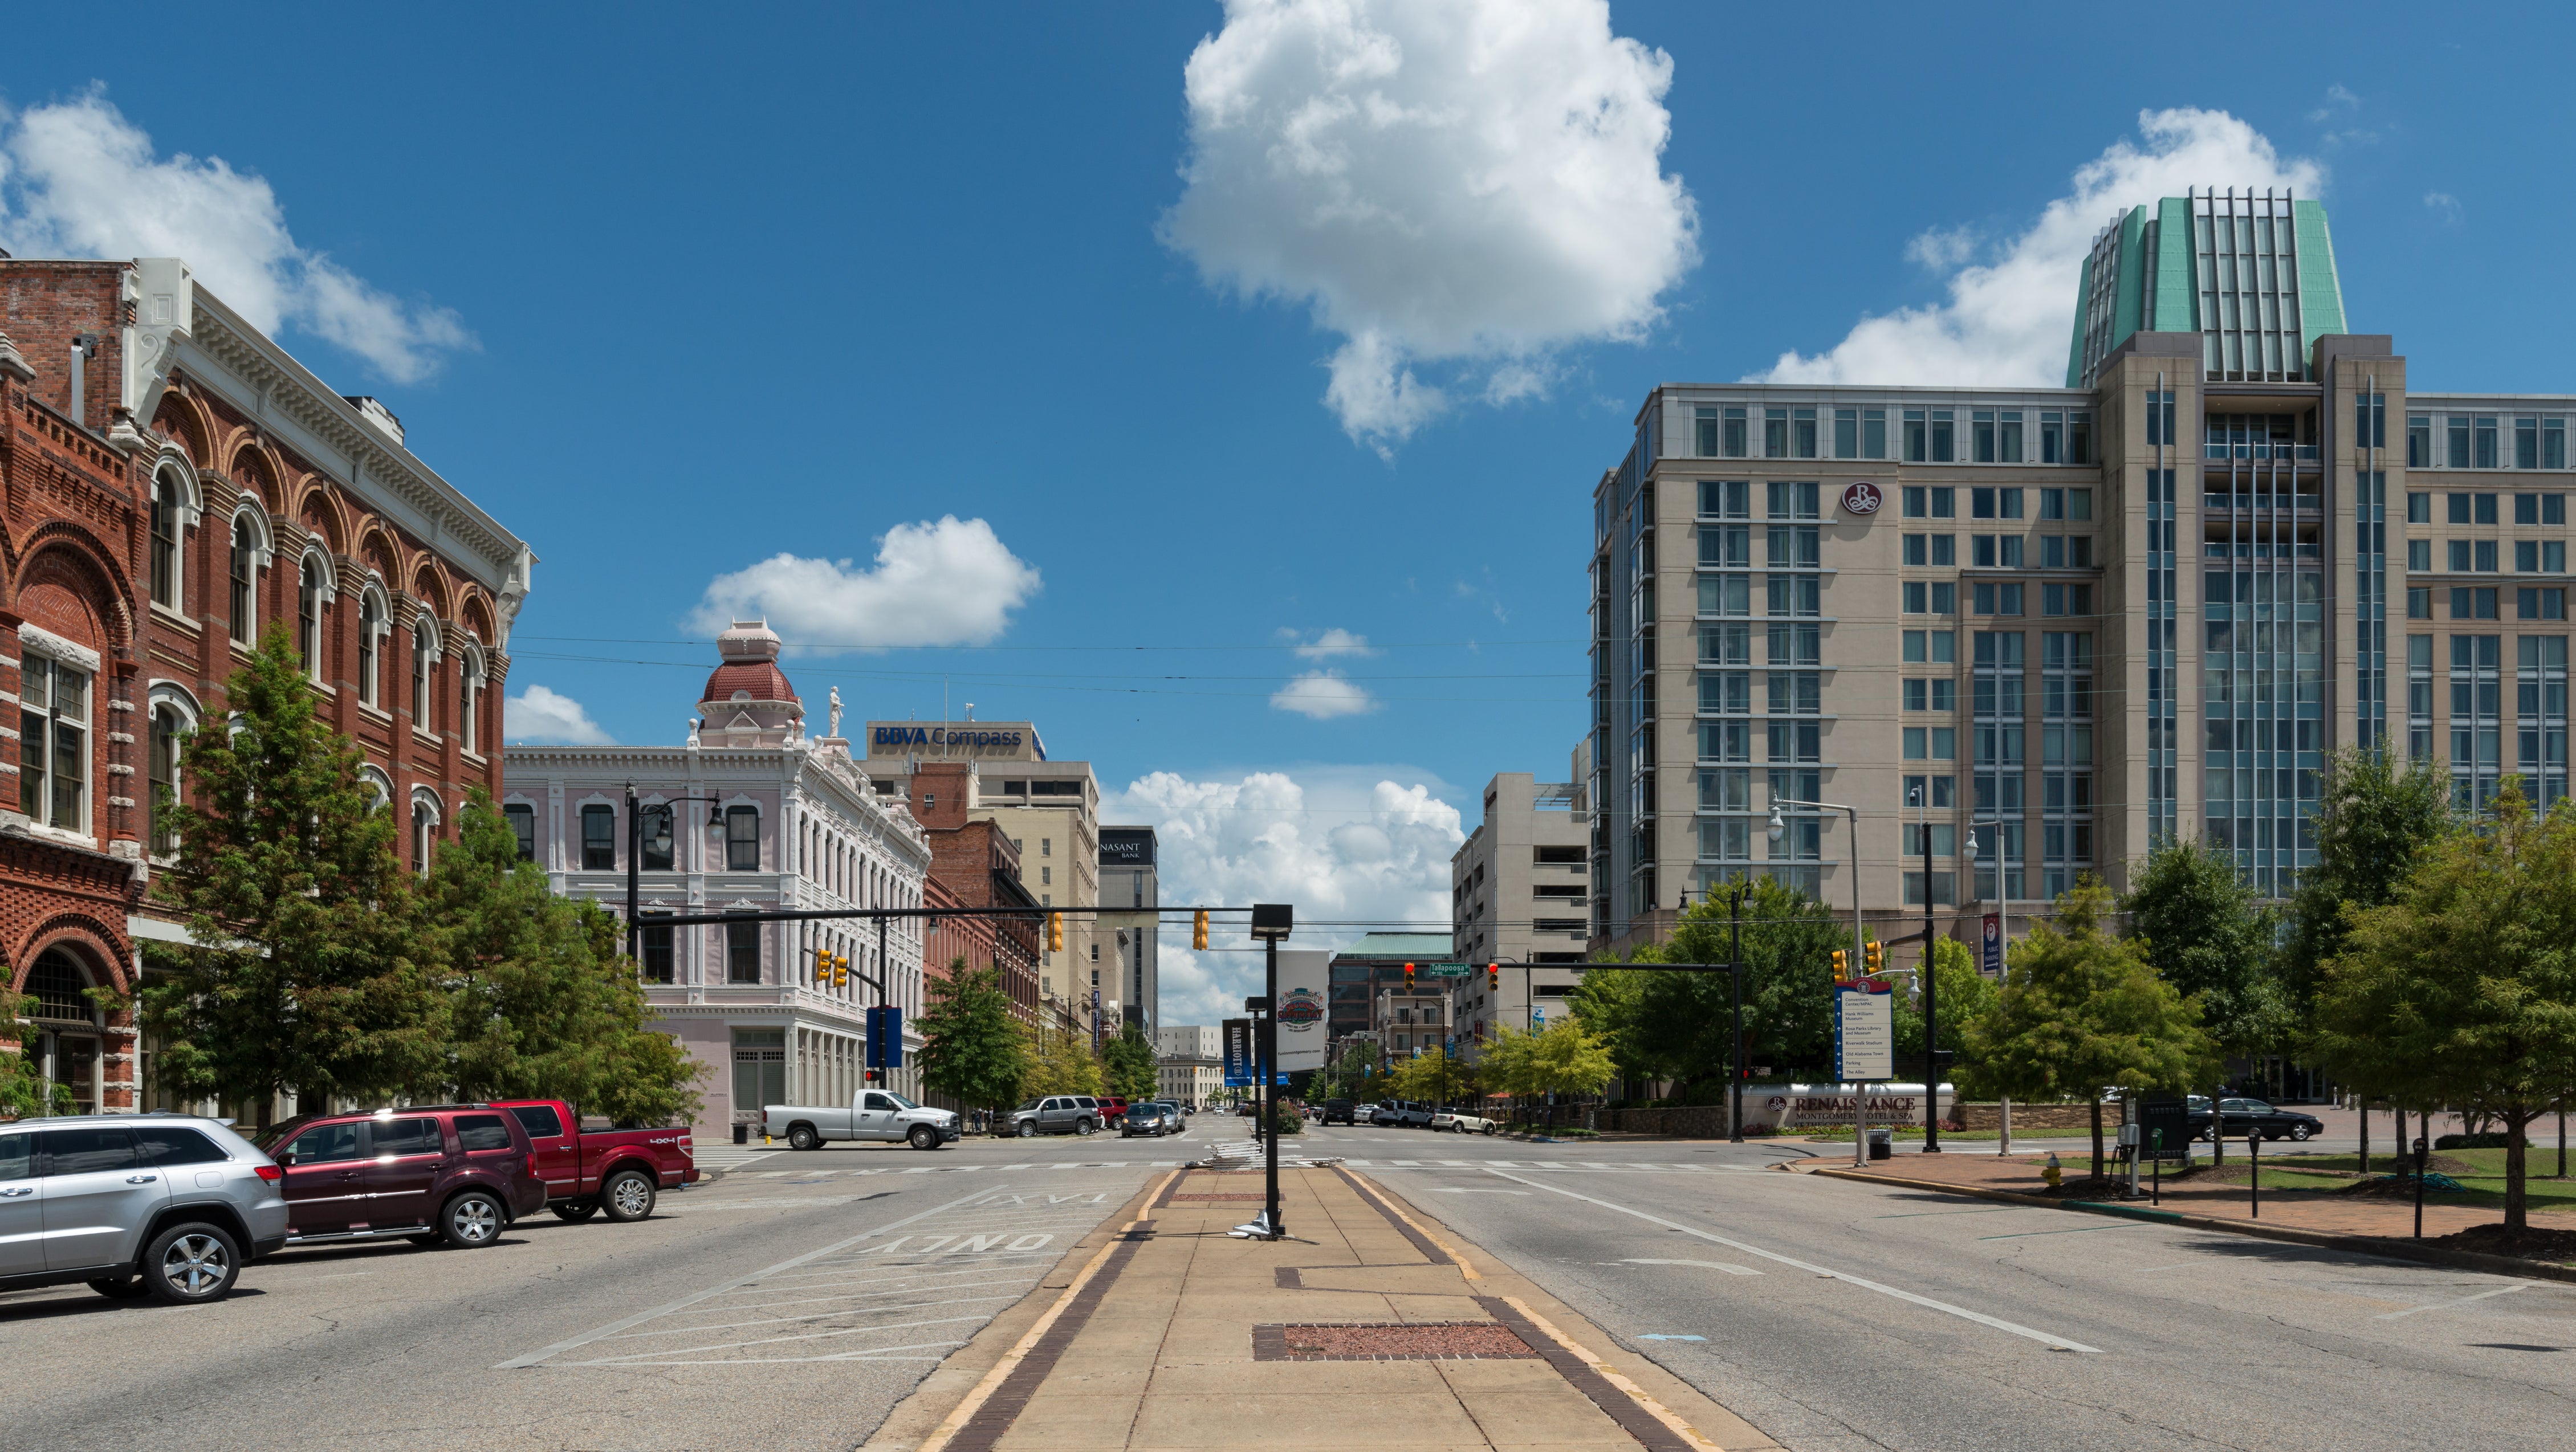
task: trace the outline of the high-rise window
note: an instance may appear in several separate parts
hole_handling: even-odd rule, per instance
[[[761,924],[754,922],[726,923],[726,959],[727,981],[732,984],[757,984],[762,981],[761,962]]]
[[[2455,634],[2450,637],[2450,720],[2453,805],[2462,811],[2482,807],[2492,800],[2501,774],[2501,636]]]
[[[642,961],[640,966],[643,982],[660,985],[672,984],[675,979],[674,927],[645,925],[639,929],[639,943]]]
[[[1792,409],[1791,432],[1791,457],[1809,459],[1818,458],[1819,446],[1817,410],[1811,406]]]
[[[2430,415],[2409,415],[2407,422],[2407,467],[2412,468],[2432,468],[2433,442]]]
[[[2432,677],[2433,637],[2429,635],[2410,635],[2406,638],[2408,755],[2412,761],[2429,761],[2433,758],[2434,742],[2433,713],[2434,687]]]
[[[760,866],[759,815],[757,808],[747,806],[728,807],[725,814],[727,870],[736,872],[757,871]]]
[[[2568,795],[2567,637],[2563,635],[2526,635],[2518,638],[2517,723],[2519,768],[2535,803],[2544,807]]]
[[[1773,459],[1789,458],[1789,410],[1784,407],[1769,407],[1764,410],[1764,438],[1763,457]]]

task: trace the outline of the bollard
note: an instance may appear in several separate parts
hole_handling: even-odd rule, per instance
[[[2250,1208],[2249,1218],[2259,1218],[2259,1153],[2262,1135],[2258,1132],[2249,1132],[2247,1139],[2249,1162]]]

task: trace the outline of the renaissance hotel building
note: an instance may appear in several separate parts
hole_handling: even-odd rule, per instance
[[[1872,917],[1919,918],[1927,896],[1953,934],[1976,914],[2033,909],[2089,870],[2116,889],[2155,839],[2194,836],[2229,852],[2261,892],[2285,896],[2314,857],[2311,821],[2328,752],[2357,742],[2447,764],[2457,802],[2483,803],[2511,773],[2544,800],[2567,793],[2569,397],[2418,392],[2391,336],[2350,332],[2325,213],[2314,201],[2218,191],[2165,199],[2117,218],[2097,239],[2080,277],[2064,388],[1663,385],[1644,400],[1629,453],[1595,491],[1591,724],[1576,762],[1595,808],[1592,944],[1597,955],[1663,936],[1681,904],[1730,879],[1769,874],[1843,906],[1854,891]]]

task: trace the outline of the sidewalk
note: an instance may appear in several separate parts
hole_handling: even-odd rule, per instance
[[[1259,1211],[1263,1183],[1259,1172],[1168,1171],[1072,1251],[1041,1287],[928,1377],[865,1445],[874,1452],[1090,1452],[1100,1449],[1199,1449],[1257,1438],[1267,1452],[1418,1452],[1476,1447],[1556,1452],[1748,1452],[1777,1444],[1643,1358],[1612,1354],[1609,1337],[1522,1278],[1346,1168],[1281,1169],[1283,1217],[1291,1238],[1277,1243],[1232,1239],[1226,1231]]]
[[[2257,1220],[2262,1224],[2336,1235],[2412,1238],[2415,1212],[2412,1199],[2368,1199],[2328,1192],[2264,1189],[2258,1217],[2251,1214],[2249,1187],[2243,1183],[2166,1182],[2157,1208],[2225,1220]],[[2047,1156],[1998,1156],[1991,1145],[1936,1154],[1900,1153],[1859,1170],[1845,1158],[1826,1158],[1815,1166],[1855,1178],[1872,1177],[1922,1181],[2034,1195],[2046,1189],[2040,1172]],[[2427,1195],[2423,1223],[2426,1238],[2435,1238],[2475,1226],[2501,1223],[2502,1210],[2443,1203],[2443,1195]],[[2576,1213],[2536,1211],[2528,1216],[2533,1227],[2576,1230]],[[2064,1178],[2070,1182],[2090,1173],[2090,1158],[2069,1156],[2059,1151]],[[2246,1162],[2240,1147],[2231,1144],[2227,1165],[2240,1169]],[[2141,1175],[2139,1205],[2145,1205],[2153,1177]]]

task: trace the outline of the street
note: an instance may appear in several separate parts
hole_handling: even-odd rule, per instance
[[[2411,1448],[2433,1437],[2480,1448],[2563,1446],[2563,1405],[2576,1391],[2576,1288],[1784,1173],[1775,1162],[1840,1154],[1835,1146],[1662,1140],[1611,1147],[1335,1127],[1285,1142],[1294,1157],[1339,1156],[1559,1297],[1614,1337],[1793,1449],[1988,1448],[2041,1438],[2059,1447]],[[937,1363],[1041,1282],[1067,1249],[1165,1167],[1243,1141],[1238,1120],[1202,1115],[1182,1138],[972,1140],[932,1155],[886,1146],[711,1151],[732,1168],[718,1184],[668,1195],[643,1224],[524,1222],[488,1252],[420,1251],[407,1245],[290,1251],[252,1268],[230,1300],[167,1310],[65,1288],[0,1297],[0,1335],[24,1384],[46,1389],[15,1417],[21,1446],[251,1448],[302,1440],[332,1447],[858,1445]]]
[[[227,1301],[187,1309],[106,1300],[78,1285],[0,1297],[0,1339],[20,1385],[45,1389],[14,1417],[10,1445],[53,1448],[271,1448],[291,1443],[331,1448],[853,1446],[946,1354],[1033,1287],[1074,1242],[1134,1193],[1152,1166],[1194,1152],[1192,1141],[1096,1138],[966,1142],[932,1155],[879,1144],[752,1158],[715,1185],[664,1195],[653,1219],[628,1225],[531,1217],[485,1251],[427,1251],[406,1244],[288,1251],[248,1269]]]
[[[1341,1153],[1648,1356],[1787,1445],[1798,1449],[2051,1447],[2358,1449],[2564,1447],[2567,1398],[2576,1394],[2576,1285],[2437,1268],[2137,1222],[2111,1221],[1773,1171],[1769,1163],[1835,1147],[1670,1141],[1617,1147],[1539,1145],[1338,1127],[1307,1148]]]

